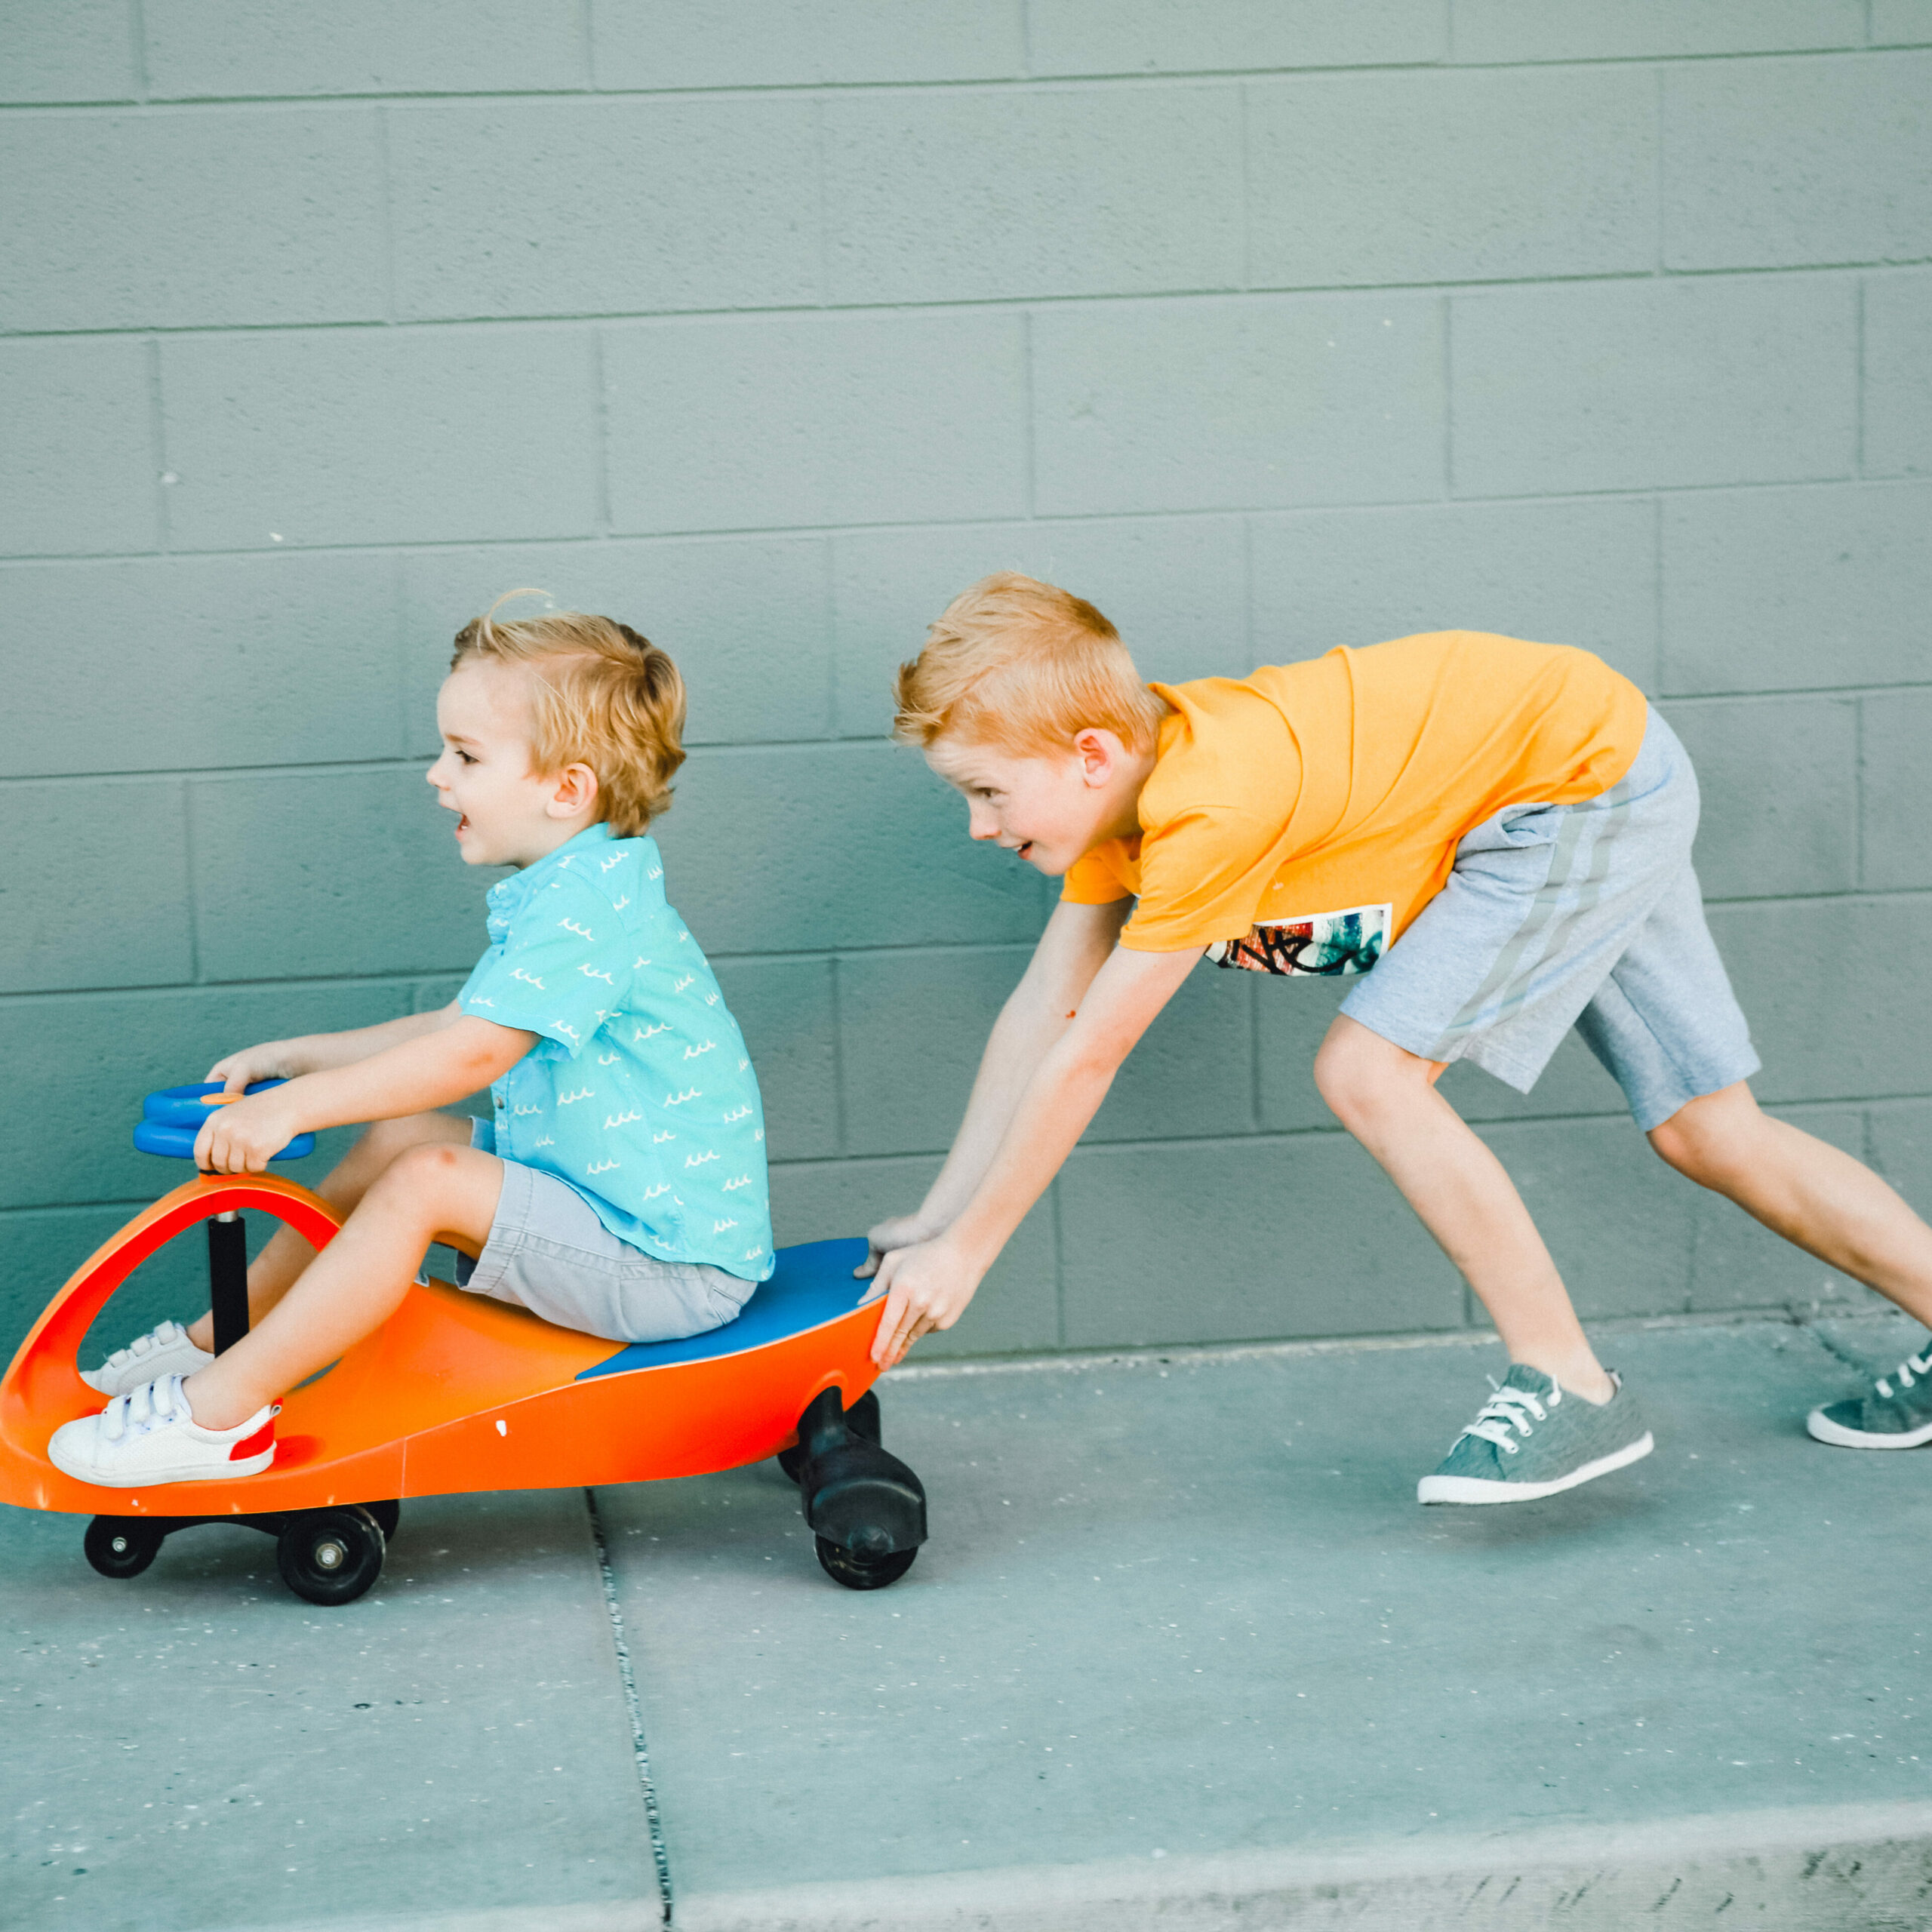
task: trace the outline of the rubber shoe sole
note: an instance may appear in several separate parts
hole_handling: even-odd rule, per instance
[[[1913,1430],[1895,1433],[1861,1432],[1832,1421],[1822,1407],[1814,1411],[1807,1417],[1807,1431],[1814,1439],[1830,1445],[1869,1450],[1900,1450],[1915,1448],[1932,1441],[1932,1422]]]
[[[1581,1466],[1562,1477],[1543,1483],[1510,1483],[1464,1476],[1427,1475],[1418,1483],[1417,1500],[1423,1504],[1487,1505],[1529,1501],[1561,1493],[1632,1464],[1651,1454],[1654,1447],[1654,1436],[1647,1431],[1640,1439],[1605,1457]]]

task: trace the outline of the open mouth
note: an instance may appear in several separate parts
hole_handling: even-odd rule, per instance
[[[460,837],[470,829],[470,823],[466,815],[460,815],[455,830],[456,835]]]

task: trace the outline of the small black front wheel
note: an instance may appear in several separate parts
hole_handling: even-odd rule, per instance
[[[361,1506],[368,1511],[382,1531],[386,1543],[394,1540],[399,1525],[400,1507],[398,1500],[389,1500],[365,1503]]]
[[[365,1506],[349,1506],[302,1512],[291,1515],[277,1540],[277,1561],[284,1581],[294,1594],[312,1603],[328,1607],[346,1604],[362,1595],[380,1577],[386,1552],[386,1538],[376,1518]]]
[[[97,1573],[111,1578],[128,1579],[142,1573],[151,1564],[165,1537],[153,1522],[137,1518],[103,1516],[93,1518],[85,1533],[83,1547],[87,1560]]]
[[[917,1557],[917,1548],[872,1555],[849,1549],[821,1536],[815,1539],[817,1555],[822,1567],[832,1580],[851,1590],[870,1591],[888,1586],[905,1575]]]

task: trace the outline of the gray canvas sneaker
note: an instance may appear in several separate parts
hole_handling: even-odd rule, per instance
[[[1888,1377],[1878,1378],[1872,1392],[1820,1407],[1807,1417],[1807,1428],[1812,1438],[1831,1445],[1873,1449],[1909,1449],[1932,1441],[1932,1341],[1918,1353],[1909,1358]]]
[[[1441,1464],[1418,1484],[1418,1500],[1423,1503],[1491,1504],[1530,1500],[1560,1493],[1633,1463],[1652,1452],[1654,1441],[1633,1398],[1613,1372],[1616,1393],[1601,1406],[1565,1392],[1551,1377],[1527,1364],[1515,1364],[1488,1403],[1462,1433]]]

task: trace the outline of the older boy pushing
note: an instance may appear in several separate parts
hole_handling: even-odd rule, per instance
[[[1051,586],[1009,574],[986,579],[954,601],[899,677],[897,733],[968,800],[971,829],[1065,883],[1031,964],[995,1024],[950,1156],[917,1211],[873,1229],[869,1266],[888,1299],[875,1352],[890,1364],[923,1334],[956,1322],[985,1272],[1091,1121],[1128,1052],[1199,961],[1280,974],[1360,974],[1315,1061],[1323,1099],[1379,1162],[1483,1301],[1512,1360],[1507,1378],[1418,1489],[1425,1503],[1523,1501],[1570,1488],[1643,1457],[1654,1445],[1633,1395],[1598,1362],[1547,1250],[1505,1169],[1435,1088],[1446,1065],[1465,1058],[1527,1092],[1572,1024],[1623,1088],[1638,1124],[1669,1165],[1932,1324],[1932,1232],[1881,1180],[1844,1152],[1759,1111],[1746,1083],[1760,1064],[1707,928],[1690,854],[1700,808],[1697,781],[1683,746],[1634,685],[1587,652],[1468,632],[1433,633],[1229,678],[1144,686],[1112,626],[1090,605]],[[1922,1355],[1866,1396],[1814,1412],[1812,1435],[1849,1446],[1906,1447],[1932,1439],[1932,1390]]]

